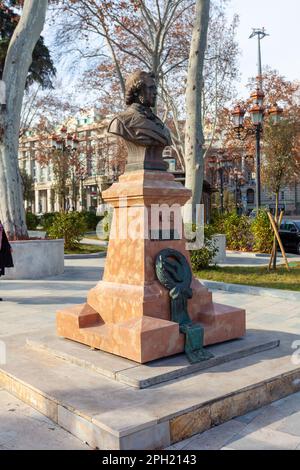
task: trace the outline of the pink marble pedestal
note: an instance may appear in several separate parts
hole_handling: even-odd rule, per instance
[[[169,293],[156,278],[155,269],[155,258],[162,249],[172,248],[182,253],[190,263],[189,253],[185,247],[185,240],[151,240],[150,229],[159,229],[161,225],[151,217],[150,207],[154,204],[165,204],[173,209],[174,219],[181,216],[181,207],[190,198],[190,192],[179,183],[175,182],[173,174],[147,170],[124,173],[120,180],[103,193],[104,200],[114,206],[113,227],[109,244],[103,279],[88,294],[86,304],[76,306],[57,312],[57,335],[86,344],[94,348],[115,354],[142,363],[183,352],[184,348],[184,337],[179,331],[179,324],[170,321],[170,300]],[[222,342],[243,336],[245,332],[245,310],[213,303],[211,293],[194,277],[192,283],[193,297],[188,302],[189,317],[195,322],[200,322],[204,327],[204,344],[208,345]]]

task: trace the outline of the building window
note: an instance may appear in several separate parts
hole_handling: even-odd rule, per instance
[[[281,199],[284,200],[285,198],[285,193],[283,190],[281,193]]]
[[[254,204],[254,190],[252,189],[248,189],[247,192],[247,204]]]

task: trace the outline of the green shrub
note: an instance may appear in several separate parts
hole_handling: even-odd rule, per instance
[[[32,213],[31,212],[27,212],[26,215],[26,221],[27,229],[30,230],[35,230],[39,224],[39,217]]]
[[[57,213],[51,226],[48,230],[49,237],[54,239],[61,238],[65,238],[65,248],[69,250],[75,249],[78,245],[80,241],[83,237],[87,229],[85,219],[82,213],[75,212],[71,212],[67,213]]]
[[[93,212],[87,211],[82,212],[85,222],[86,222],[87,230],[94,231],[96,230],[97,225],[103,217],[99,216],[98,216]]]
[[[40,224],[44,230],[49,231],[47,230],[51,227],[58,212],[53,212],[49,213],[46,213],[41,216],[40,220]]]
[[[205,226],[204,231],[204,246],[197,250],[192,250],[190,253],[191,262],[193,271],[198,271],[202,269],[208,268],[212,263],[214,258],[218,252],[218,248],[215,246],[215,242],[212,238],[214,231],[213,227],[209,225],[210,226]]]
[[[251,222],[249,218],[244,215],[240,216],[235,213],[230,213],[224,216],[221,227],[222,231],[219,233],[224,233],[226,236],[226,240],[227,248],[233,250],[239,250],[244,251],[252,249],[253,240],[253,236],[251,230]]]
[[[266,210],[261,209],[255,218],[252,222],[251,227],[251,231],[253,235],[253,247],[254,251],[265,253],[271,253],[273,244],[273,237],[274,235],[269,218]]]

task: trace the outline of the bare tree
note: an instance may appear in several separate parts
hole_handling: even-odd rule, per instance
[[[1,107],[0,120],[0,163],[1,170],[0,175],[0,217],[5,226],[10,239],[19,239],[28,237],[25,219],[21,178],[18,166],[18,152],[21,110],[27,75],[32,61],[32,53],[43,28],[48,4],[48,0],[25,0],[22,14],[10,42],[6,56],[2,79],[5,87],[4,102]]]
[[[186,95],[186,126],[185,149],[186,187],[192,190],[192,197],[190,202],[193,209],[193,220],[195,220],[196,208],[196,204],[200,203],[202,191],[204,167],[203,159],[204,147],[204,138],[202,124],[202,117],[201,113],[202,105],[203,74],[204,60],[207,41],[207,35],[209,19],[210,0],[197,0],[196,5],[195,20],[192,37],[189,60]]]
[[[185,136],[184,128],[185,114],[184,99],[187,75],[187,69],[195,8],[195,0],[130,0],[106,2],[102,0],[60,0],[60,14],[55,13],[56,22],[61,22],[56,42],[58,49],[70,52],[73,60],[81,60],[86,59],[88,66],[83,78],[84,86],[94,91],[98,89],[104,116],[119,111],[122,106],[122,96],[126,74],[137,68],[155,71],[159,82],[159,95],[158,112],[167,123],[171,130],[173,146],[181,166],[184,170]],[[208,46],[206,52],[204,66],[204,85],[202,91],[202,120],[209,125],[210,132],[206,137],[208,148],[213,143],[218,122],[219,111],[230,98],[233,91],[232,83],[238,73],[236,63],[238,52],[235,36],[238,20],[237,16],[229,23],[225,13],[227,0],[212,0],[211,5],[211,18],[208,31]]]
[[[101,90],[101,99],[105,112],[117,112],[116,105],[120,105],[125,92],[125,78],[128,73],[138,68],[153,71],[158,79],[160,98],[159,110],[166,120],[172,119],[172,115],[177,116],[173,119],[172,134],[173,144],[183,168],[183,158],[182,135],[179,131],[178,119],[178,112],[175,103],[175,99],[171,99],[170,90],[175,95],[184,94],[185,82],[184,71],[187,67],[189,48],[189,33],[192,27],[191,18],[193,11],[194,0],[125,0],[121,2],[117,0],[109,2],[101,0],[62,0],[60,8],[67,13],[61,15],[61,23],[56,43],[79,57],[88,59],[91,65],[84,77],[85,84],[90,84],[91,88]],[[177,84],[182,83],[179,93]],[[78,42],[78,36],[83,42]]]

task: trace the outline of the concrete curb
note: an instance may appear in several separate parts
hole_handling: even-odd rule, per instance
[[[217,281],[213,281],[200,279],[200,280],[208,289],[223,290],[221,291],[240,293],[251,295],[259,296],[263,296],[274,297],[286,300],[300,301],[300,292],[289,290],[275,289],[259,287],[237,284],[231,284]]]

